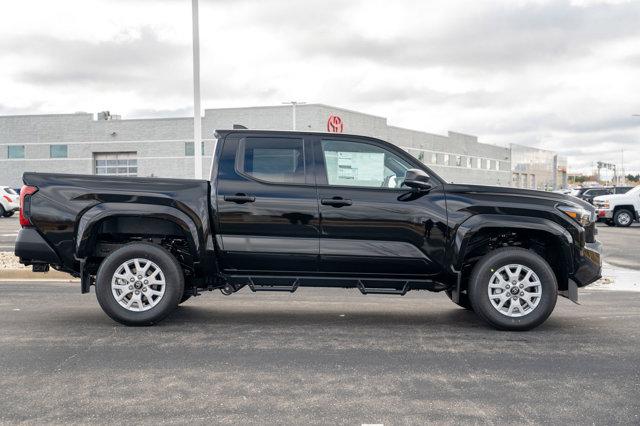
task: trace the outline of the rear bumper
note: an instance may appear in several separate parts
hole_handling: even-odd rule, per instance
[[[592,283],[601,278],[602,274],[602,244],[598,241],[591,243],[586,243],[584,248],[577,258],[577,267],[572,277],[578,286],[579,287],[583,287]]]
[[[7,205],[3,206],[6,212],[16,212],[20,210],[19,204],[15,203],[8,203]]]
[[[35,263],[43,263],[56,265],[60,265],[60,259],[54,250],[44,239],[35,228],[24,228],[19,231],[19,233],[15,243],[15,255],[20,258],[20,262],[26,265],[29,265]]]

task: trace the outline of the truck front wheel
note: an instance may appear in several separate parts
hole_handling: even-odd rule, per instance
[[[182,268],[176,259],[167,250],[160,246],[148,243],[131,243],[111,253],[102,263],[98,271],[96,279],[96,294],[98,302],[106,314],[116,321],[126,325],[151,325],[159,322],[175,310],[184,293],[184,280]]]
[[[623,227],[627,227],[631,225],[633,221],[633,213],[626,209],[621,209],[616,211],[614,215],[614,222],[616,226]]]
[[[474,311],[483,319],[494,327],[503,330],[521,331],[531,329],[543,323],[549,316],[555,307],[558,292],[555,274],[547,262],[537,254],[527,249],[512,247],[507,247],[492,251],[480,259],[473,269],[469,282],[469,296]]]

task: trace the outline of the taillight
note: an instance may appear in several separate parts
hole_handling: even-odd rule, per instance
[[[22,227],[31,226],[32,224],[29,219],[31,213],[30,209],[31,205],[31,197],[38,189],[32,186],[24,185],[20,192],[20,207],[19,222]]]
[[[2,197],[7,200],[9,203],[13,203],[13,200],[9,197],[5,195]]]

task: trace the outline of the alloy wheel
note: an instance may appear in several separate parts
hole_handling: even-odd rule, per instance
[[[540,280],[535,272],[527,266],[519,264],[510,264],[502,267],[495,271],[489,280],[488,291],[488,295],[492,305],[497,311],[506,316],[514,318],[521,317],[530,313],[537,307],[540,302],[542,294],[542,285]]]
[[[111,290],[114,298],[121,306],[130,311],[137,312],[145,311],[150,309],[157,305],[162,299],[164,295],[166,286],[165,275],[157,264],[149,260],[141,258],[134,258],[126,261],[119,266],[113,275],[111,283]]]

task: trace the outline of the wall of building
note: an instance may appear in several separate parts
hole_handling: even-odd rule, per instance
[[[92,113],[73,114],[18,116],[0,116],[0,183],[15,186],[21,185],[21,174],[26,171],[92,174],[96,172],[96,156],[105,153],[120,153],[135,152],[138,176],[193,178],[193,156],[188,154],[186,145],[192,144],[193,132],[193,118],[96,120]],[[511,170],[512,166],[511,149],[503,147],[480,143],[476,136],[450,132],[446,136],[427,133],[388,125],[386,118],[321,104],[306,104],[296,106],[296,130],[326,132],[329,115],[339,116],[342,120],[344,133],[371,136],[394,143],[421,160],[449,182],[507,186],[512,184]],[[292,106],[283,106],[207,109],[201,122],[204,145],[203,171],[210,169],[215,129],[228,129],[238,125],[253,129],[276,130],[291,130],[293,126]],[[50,158],[51,144],[66,144],[68,152],[68,158]],[[7,159],[9,145],[24,145],[25,159]],[[527,154],[536,156],[539,150],[520,150],[519,164],[527,163],[527,167],[539,167],[535,161],[527,161]]]

